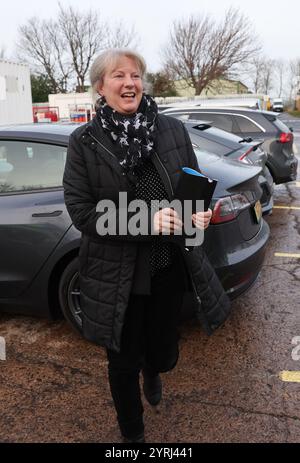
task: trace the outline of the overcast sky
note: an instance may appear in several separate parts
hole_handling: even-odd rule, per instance
[[[139,35],[140,40],[139,50],[145,57],[150,71],[157,71],[160,66],[160,47],[167,40],[169,27],[173,20],[204,13],[210,14],[217,19],[221,19],[225,10],[231,6],[238,7],[252,22],[255,30],[261,40],[265,54],[272,58],[295,58],[300,55],[300,0],[211,0],[207,1],[195,0],[95,0],[60,0],[63,6],[71,5],[83,11],[90,7],[100,12],[106,20],[122,20],[129,25],[134,24]],[[2,0],[0,19],[0,46],[6,47],[8,57],[12,56],[17,35],[17,28],[33,15],[43,19],[55,18],[58,10],[58,5],[56,1],[32,0],[10,0],[6,1]]]

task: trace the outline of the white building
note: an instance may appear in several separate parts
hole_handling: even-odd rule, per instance
[[[4,60],[0,60],[0,125],[20,123],[33,123],[31,86],[29,66],[10,62]]]
[[[67,119],[71,118],[72,114],[81,109],[91,109],[92,111],[93,106],[92,95],[88,91],[84,93],[79,93],[57,94],[49,94],[48,97],[50,107],[57,107],[59,110],[59,115],[60,119]]]

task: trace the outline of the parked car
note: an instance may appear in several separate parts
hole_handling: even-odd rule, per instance
[[[272,104],[272,110],[276,112],[283,112],[284,107],[283,104],[283,100],[280,98],[274,98]]]
[[[241,108],[257,110],[258,109],[262,109],[262,104],[261,99],[257,98],[242,97],[240,98],[205,98],[200,100],[180,101],[174,102],[172,103],[158,104],[158,108],[161,113],[164,109],[173,108],[181,108],[185,109],[187,107],[191,108],[194,107],[201,107],[203,106],[211,108],[220,108],[218,107],[227,108]]]
[[[211,126],[210,122],[200,121],[194,121],[190,120],[184,122],[194,146],[206,151],[224,156],[230,159],[258,166],[262,169],[259,178],[259,183],[262,189],[262,196],[260,200],[262,207],[263,214],[271,214],[273,206],[273,200],[274,184],[273,179],[266,165],[267,156],[265,152],[260,149],[261,142],[249,142],[249,141],[220,129]]]
[[[213,126],[235,134],[243,138],[251,137],[253,139],[263,139],[262,149],[269,155],[266,164],[270,171],[275,183],[278,184],[296,180],[298,161],[293,152],[293,143],[294,139],[292,131],[277,117],[277,113],[268,111],[231,108],[213,108],[195,107],[177,108],[173,107],[162,112],[185,120],[192,119],[212,121]]]
[[[62,312],[77,330],[81,330],[80,292],[78,274],[78,256],[81,234],[72,224],[64,203],[62,180],[69,136],[77,124],[33,124],[0,128],[0,308],[4,311],[55,318]],[[261,190],[258,181],[261,168],[229,160],[216,154],[207,153],[197,148],[196,154],[200,168],[208,175],[219,180],[212,203],[213,213],[211,225],[206,233],[204,245],[209,257],[229,295],[235,297],[247,290],[254,282],[261,268],[269,235],[269,227],[262,218],[260,202]]]

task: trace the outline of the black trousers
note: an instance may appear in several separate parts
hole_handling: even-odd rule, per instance
[[[143,408],[140,391],[139,376],[141,369],[145,368],[150,375],[168,371],[175,367],[178,359],[178,320],[184,292],[181,276],[179,279],[180,270],[173,264],[171,268],[165,269],[151,279],[151,295],[131,295],[126,313],[121,342],[121,353],[116,353],[107,349],[109,381],[118,421],[122,435],[130,438],[144,431],[143,417]]]

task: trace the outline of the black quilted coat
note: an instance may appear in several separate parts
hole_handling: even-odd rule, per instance
[[[87,339],[119,353],[122,329],[127,305],[131,290],[139,240],[152,239],[148,236],[118,236],[100,237],[96,230],[96,222],[100,215],[96,210],[97,203],[102,199],[110,199],[117,203],[119,191],[127,191],[130,202],[130,187],[114,153],[115,147],[96,119],[80,127],[73,132],[70,139],[63,182],[65,193],[65,202],[69,213],[76,228],[82,232],[82,239],[79,253],[81,301],[83,324],[83,335]],[[230,302],[219,281],[201,246],[197,246],[191,251],[182,250],[190,278],[198,303],[198,317],[202,322],[207,333],[210,334],[227,319],[230,308]],[[153,160],[171,200],[179,177],[179,171],[182,166],[198,168],[196,160],[189,137],[181,121],[162,115],[158,115],[155,136],[155,147],[156,153]]]

